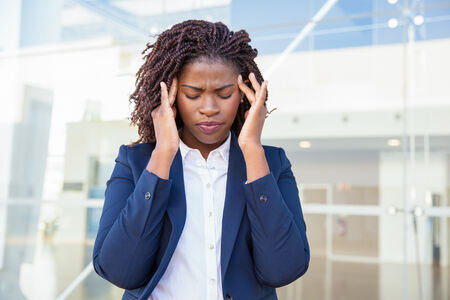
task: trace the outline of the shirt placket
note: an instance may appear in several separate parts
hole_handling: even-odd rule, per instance
[[[216,216],[214,208],[214,195],[213,186],[214,180],[213,171],[214,167],[210,159],[208,162],[204,161],[206,168],[204,168],[204,174],[203,178],[205,179],[204,186],[204,200],[203,198],[204,208],[205,232],[206,254],[206,266],[207,294],[208,300],[217,299],[217,285],[216,244],[216,229],[215,220]]]

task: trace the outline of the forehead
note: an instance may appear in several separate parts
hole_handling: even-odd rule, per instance
[[[186,82],[184,81],[203,83],[209,82],[214,83],[221,83],[232,80],[233,81],[237,80],[238,73],[235,67],[230,63],[224,62],[220,60],[216,59],[212,59],[202,58],[185,64],[180,72],[178,76],[180,82]]]

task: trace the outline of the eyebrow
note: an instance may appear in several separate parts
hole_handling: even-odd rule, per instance
[[[185,84],[180,85],[186,87],[193,89],[197,91],[204,91],[204,89],[202,88],[197,87]],[[224,86],[223,86],[219,88],[215,89],[215,91],[220,91],[231,86],[234,86],[234,84],[229,84]]]

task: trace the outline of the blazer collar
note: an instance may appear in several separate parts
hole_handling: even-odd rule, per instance
[[[243,185],[247,178],[246,171],[246,166],[243,154],[238,143],[238,138],[232,130],[231,133],[230,150],[226,188],[226,192],[222,223],[221,256],[221,272],[222,278],[224,278],[239,229],[245,208],[246,200],[244,194]]]

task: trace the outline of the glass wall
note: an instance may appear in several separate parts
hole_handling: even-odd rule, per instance
[[[324,0],[284,1],[276,4],[272,1],[217,0],[199,1],[162,0],[149,2],[138,0],[78,1],[0,1],[0,132],[3,142],[0,175],[0,299],[120,299],[123,291],[102,279],[92,270],[91,257],[107,181],[111,175],[119,147],[137,139],[137,128],[128,126],[132,108],[127,98],[134,90],[135,74],[143,62],[141,52],[163,30],[185,19],[201,19],[224,22],[234,30],[247,29],[259,54],[257,60],[265,78],[269,79],[269,109],[277,108],[264,123],[263,144],[284,147],[289,158],[298,184],[312,255],[309,271],[295,282],[278,290],[279,299],[448,299],[450,294],[450,90],[447,83],[450,73],[450,1],[412,0],[328,1]]]

